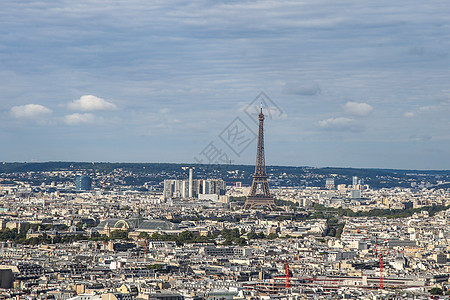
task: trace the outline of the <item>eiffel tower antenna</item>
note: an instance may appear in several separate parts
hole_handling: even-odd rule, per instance
[[[258,139],[256,161],[255,172],[253,176],[253,180],[249,195],[248,195],[244,204],[243,209],[250,209],[256,206],[265,206],[271,209],[275,208],[275,204],[273,198],[270,194],[266,171],[265,163],[264,142],[264,130],[263,126],[264,120],[264,115],[262,109],[262,102],[260,112],[258,117],[259,121],[259,126]]]

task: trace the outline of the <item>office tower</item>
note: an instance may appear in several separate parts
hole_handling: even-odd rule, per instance
[[[353,176],[352,183],[353,187],[356,187],[358,184],[358,177],[357,176]]]
[[[164,180],[164,200],[166,200],[174,198],[185,198],[187,197],[189,192],[188,187],[189,184],[187,180]]]
[[[82,191],[83,190],[91,190],[92,186],[92,180],[89,176],[85,175],[77,175],[76,178],[76,190]]]
[[[335,189],[335,183],[334,178],[327,178],[326,180],[325,187],[326,189],[333,190]]]
[[[259,126],[258,139],[256,161],[255,172],[253,176],[253,180],[249,195],[247,197],[243,207],[245,209],[250,209],[256,206],[265,206],[271,209],[275,208],[275,204],[273,198],[270,194],[265,165],[264,140],[264,130],[263,125],[264,119],[264,115],[261,108],[260,113],[258,117],[259,121]]]
[[[357,176],[353,176],[352,183],[352,187],[351,194],[350,198],[353,199],[359,199],[361,198],[360,181]]]
[[[167,200],[175,198],[196,198],[202,194],[209,194],[224,195],[226,191],[226,183],[221,179],[210,179],[202,180],[198,179],[186,180],[176,180],[164,180],[164,195],[163,193],[164,200]]]
[[[191,167],[189,170],[189,191],[188,195],[190,199],[191,198],[193,197],[193,170]]]
[[[202,181],[202,193],[200,194],[209,194],[224,195],[226,191],[226,183],[221,179],[207,179]]]

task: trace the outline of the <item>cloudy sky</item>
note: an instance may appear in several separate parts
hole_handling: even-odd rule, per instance
[[[450,2],[441,0],[362,1],[358,0],[274,1],[176,1],[113,0],[81,1],[58,0],[47,1],[20,1],[7,0],[0,3],[0,161],[57,161],[190,162],[226,158],[237,164],[254,164],[256,141],[251,138],[250,130],[257,131],[257,125],[249,111],[260,99],[254,100],[262,91],[267,95],[264,105],[270,114],[266,118],[266,159],[268,165],[328,166],[418,169],[450,169]],[[247,137],[233,136],[233,129],[240,133],[246,130]]]

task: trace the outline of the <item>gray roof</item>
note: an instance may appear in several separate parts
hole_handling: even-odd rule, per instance
[[[100,222],[96,229],[99,230],[103,230],[107,227],[118,229],[146,230],[175,230],[179,227],[175,224],[167,221],[155,219],[150,220],[150,219],[139,218],[121,219],[111,219],[105,220]]]

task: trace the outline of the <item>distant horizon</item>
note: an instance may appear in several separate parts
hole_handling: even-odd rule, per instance
[[[70,161],[57,160],[53,161],[2,161],[1,164],[31,164],[60,163],[78,163],[93,164],[97,163],[104,164],[165,164],[182,165],[184,164],[188,166],[191,165],[203,165],[207,166],[222,165],[229,165],[227,164],[207,164],[183,162],[149,162],[115,161]],[[432,171],[441,172],[450,171],[450,169],[410,169],[396,168],[374,167],[353,167],[331,166],[322,166],[318,167],[314,166],[300,165],[296,166],[292,165],[287,165],[269,164],[265,167],[287,167],[298,168],[333,169],[333,168],[340,169],[354,169],[373,170],[408,171]],[[248,164],[231,164],[228,166],[248,166],[253,167],[256,165]]]

